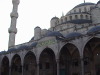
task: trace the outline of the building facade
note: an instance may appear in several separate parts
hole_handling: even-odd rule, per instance
[[[42,29],[39,27],[34,28],[34,37],[29,41],[22,44],[16,45],[14,45],[15,39],[15,34],[17,33],[16,22],[16,21],[18,17],[17,8],[18,8],[19,0],[13,0],[13,10],[11,14],[11,25],[9,29],[9,35],[10,33],[9,42],[9,47],[7,51],[4,51],[0,52],[0,75],[100,75],[100,1],[97,2],[97,4],[93,3],[82,3],[76,6],[65,15],[62,15],[61,18],[55,17],[52,18],[50,22],[50,26],[51,25],[49,29]]]

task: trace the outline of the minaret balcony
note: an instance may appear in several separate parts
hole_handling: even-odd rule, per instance
[[[13,12],[10,14],[11,18],[13,17],[18,18],[18,13],[17,12]]]
[[[16,35],[17,31],[17,28],[9,28],[8,31],[10,33],[15,33]]]

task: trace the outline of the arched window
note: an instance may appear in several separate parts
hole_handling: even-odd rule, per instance
[[[78,15],[75,15],[75,19],[78,19]]]
[[[88,15],[86,15],[86,19],[88,19]]]
[[[79,12],[81,12],[81,9],[79,9]]]
[[[63,23],[63,19],[61,19],[61,23]]]
[[[67,21],[67,17],[65,17],[65,21]]]
[[[74,10],[74,13],[76,13],[76,10]]]
[[[85,6],[84,8],[84,12],[87,12],[87,10]]]
[[[90,21],[92,18],[92,16],[90,16]]]
[[[80,15],[80,19],[83,19],[83,15]]]
[[[72,20],[72,16],[69,16],[70,20]]]

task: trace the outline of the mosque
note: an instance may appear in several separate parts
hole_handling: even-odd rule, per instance
[[[12,0],[13,5],[13,9],[11,15],[10,13],[11,19],[11,25],[9,29],[8,28],[9,34],[9,40],[8,49],[9,50],[0,52],[0,75],[100,75],[100,2],[99,0],[96,4],[94,3],[88,2],[80,3],[82,4],[77,5],[73,8],[65,15],[61,16],[61,18],[56,17],[56,16],[51,19],[50,24],[50,28],[48,29],[42,29],[39,27],[34,28],[34,36],[30,41],[17,45],[15,45],[15,36],[17,32],[16,23],[18,17],[18,13],[17,11],[19,3],[19,0]]]

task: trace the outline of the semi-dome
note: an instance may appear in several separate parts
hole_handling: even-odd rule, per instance
[[[100,1],[98,1],[97,4],[100,4]]]
[[[70,33],[66,35],[65,34],[65,38],[69,40],[70,39],[74,39],[74,38],[82,36],[82,34],[77,32],[74,32]]]
[[[16,48],[12,47],[13,48],[9,48],[8,51],[8,52],[12,52],[16,50]]]
[[[95,3],[87,2],[86,3],[82,3],[74,7],[75,8],[88,5],[95,5]]]
[[[38,42],[33,42],[30,46],[31,48],[36,47],[37,43]]]
[[[17,50],[22,50],[26,49],[26,50],[30,49],[29,46],[25,45],[22,45],[18,47]]]
[[[59,37],[63,37],[63,36],[60,32],[56,31],[50,31],[45,35],[48,36],[54,36]]]
[[[5,54],[7,52],[5,51],[1,51],[0,54]]]
[[[89,30],[88,30],[87,34],[99,33],[100,33],[100,26],[96,26],[94,27]]]
[[[33,36],[29,42],[34,41],[34,37]]]

